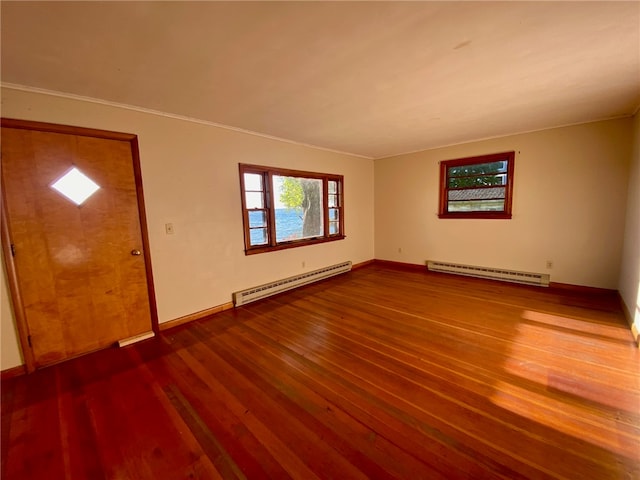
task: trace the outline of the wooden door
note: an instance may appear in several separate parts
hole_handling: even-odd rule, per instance
[[[152,331],[153,299],[146,243],[144,216],[140,214],[141,187],[137,162],[136,136],[40,124],[33,124],[2,119],[2,175],[7,232],[5,242],[10,242],[7,264],[16,314],[23,344],[27,366],[30,370],[112,345],[117,341]],[[100,187],[79,206],[52,187],[54,183],[75,168]]]

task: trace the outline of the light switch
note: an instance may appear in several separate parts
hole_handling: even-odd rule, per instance
[[[173,224],[171,223],[167,223],[166,222],[165,227],[166,234],[170,235],[175,233]]]

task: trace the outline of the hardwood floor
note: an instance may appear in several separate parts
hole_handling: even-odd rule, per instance
[[[640,355],[614,295],[528,287],[425,272],[409,271],[374,264],[336,278],[163,332],[159,337],[122,349],[110,349],[2,382],[2,479],[38,479],[333,478],[408,479],[503,478],[640,479]]]

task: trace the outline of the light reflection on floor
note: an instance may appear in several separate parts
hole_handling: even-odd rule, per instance
[[[637,458],[640,451],[638,439],[640,428],[633,420],[640,410],[640,354],[633,343],[629,330],[615,325],[597,324],[584,320],[527,310],[522,313],[522,322],[518,324],[503,369],[513,381],[497,381],[490,399],[495,405],[535,422],[576,438],[583,438],[585,431],[597,432],[587,440],[609,451],[631,458]],[[572,360],[573,370],[567,371],[562,365],[567,358],[580,358],[578,366]],[[608,353],[612,355],[621,355],[621,368],[617,370]],[[629,368],[630,360],[637,360],[638,369]],[[610,348],[612,342],[619,345],[614,354]]]

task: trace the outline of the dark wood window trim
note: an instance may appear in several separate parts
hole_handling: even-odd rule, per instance
[[[239,164],[245,248],[245,255],[255,254],[321,243],[344,239],[344,179],[343,175],[328,174],[246,164]],[[299,177],[320,180],[322,183],[323,231],[321,235],[311,238],[296,240],[277,241],[276,234],[276,215],[274,206],[276,203],[272,186],[274,176]],[[267,244],[251,245],[251,231],[257,228],[250,225],[249,214],[253,211],[265,211],[266,229]],[[262,181],[262,188],[258,190],[250,190],[250,192],[262,195],[262,208],[247,208],[245,181],[245,173],[261,175]],[[335,182],[336,194],[329,194],[329,182]],[[329,197],[335,200],[335,206],[329,207]],[[337,231],[333,233],[330,232],[330,225],[337,226]],[[337,218],[330,219],[330,211],[337,213]]]
[[[449,160],[440,162],[439,210],[439,218],[496,219],[512,219],[512,213],[513,183],[514,173],[515,151],[471,157]],[[490,189],[496,186],[473,186],[457,188],[449,188],[449,170],[451,167],[468,166],[496,162],[498,161],[507,161],[506,182],[505,186],[504,206],[504,210],[498,211],[449,211],[449,192],[453,190]],[[485,200],[491,200],[491,198],[485,198]]]

